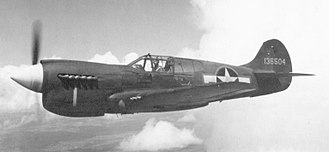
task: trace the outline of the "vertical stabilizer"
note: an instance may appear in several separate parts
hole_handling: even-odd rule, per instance
[[[292,72],[292,66],[290,57],[287,50],[283,44],[279,40],[274,39],[264,42],[255,58],[247,64],[243,65],[244,66],[253,69],[255,77],[256,77],[258,86],[260,91],[256,95],[268,94],[284,90],[289,87],[292,79],[292,75],[288,75]],[[278,76],[281,74],[285,75],[287,76]]]
[[[288,73],[292,72],[292,69],[291,60],[287,50],[283,44],[278,40],[274,39],[264,42],[263,44],[255,58],[249,63],[245,65],[243,65],[253,69],[257,72],[258,71],[271,71],[281,73]]]

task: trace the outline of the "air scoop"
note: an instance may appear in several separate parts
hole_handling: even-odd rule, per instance
[[[25,67],[21,70],[11,76],[11,79],[15,81],[21,85],[33,91],[42,93],[43,75],[43,69],[41,64],[38,64],[34,65]]]

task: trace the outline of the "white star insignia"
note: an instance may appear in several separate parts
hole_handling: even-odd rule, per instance
[[[233,82],[237,80],[239,78],[237,77],[231,77],[227,69],[228,68],[225,68],[225,72],[224,76],[217,76],[217,78],[221,80],[223,82]]]

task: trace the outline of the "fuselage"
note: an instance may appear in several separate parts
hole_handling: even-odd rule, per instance
[[[145,55],[127,65],[113,65],[81,61],[67,60],[41,60],[42,72],[39,65],[35,65],[34,71],[39,70],[39,72],[34,73],[42,73],[42,76],[29,76],[24,78],[35,79],[39,80],[25,80],[13,79],[31,90],[42,93],[42,101],[44,108],[54,113],[65,116],[76,117],[102,116],[106,113],[119,113],[124,114],[131,113],[172,111],[190,109],[205,106],[214,101],[220,101],[244,97],[250,97],[278,92],[285,89],[289,86],[291,77],[287,85],[282,85],[277,77],[264,77],[259,78],[253,69],[247,66],[235,66],[207,61],[163,56]]]
[[[293,76],[310,76],[313,74],[292,73],[292,65],[288,51],[285,47],[279,40],[273,39],[264,42],[254,59],[249,63],[239,66],[235,66],[207,61],[174,57],[168,56],[144,55],[127,65],[113,65],[81,61],[67,60],[41,60],[38,65],[40,31],[41,25],[35,24],[33,33],[32,66],[26,68],[11,76],[14,81],[31,90],[42,94],[42,102],[45,109],[56,114],[71,117],[85,117],[102,116],[106,113],[119,113],[124,114],[131,113],[172,111],[190,109],[205,106],[214,101],[220,101],[244,97],[251,97],[269,94],[281,91],[287,89],[291,82]]]
[[[243,67],[238,67],[212,62],[178,58],[170,58],[173,65],[171,71],[161,71],[151,70],[147,71],[146,69],[134,68],[134,63],[127,65],[112,65],[79,61],[65,60],[42,60],[44,75],[43,88],[43,104],[46,109],[57,114],[68,116],[93,116],[104,115],[104,113],[132,113],[145,112],[170,111],[188,109],[204,106],[213,101],[225,100],[239,97],[250,96],[250,94],[235,96],[225,96],[225,94],[243,89],[253,88],[258,87],[251,69]],[[76,106],[72,106],[74,88],[77,88],[77,102]],[[218,82],[218,81],[220,76],[224,82]],[[149,59],[141,59],[147,62]],[[87,78],[95,78],[89,80]]]

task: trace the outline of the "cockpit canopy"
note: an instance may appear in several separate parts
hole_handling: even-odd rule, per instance
[[[139,69],[144,71],[153,72],[178,73],[190,73],[203,71],[203,65],[200,61],[196,60],[187,59],[168,56],[164,56],[154,55],[147,54],[147,55],[142,56],[128,64],[128,65],[133,67],[134,68]]]
[[[172,57],[164,56],[160,56],[147,54],[147,55],[142,56],[135,60],[129,64],[127,64],[133,67],[133,68],[140,69],[146,71],[150,71],[163,72],[172,73],[173,71],[173,59]]]

